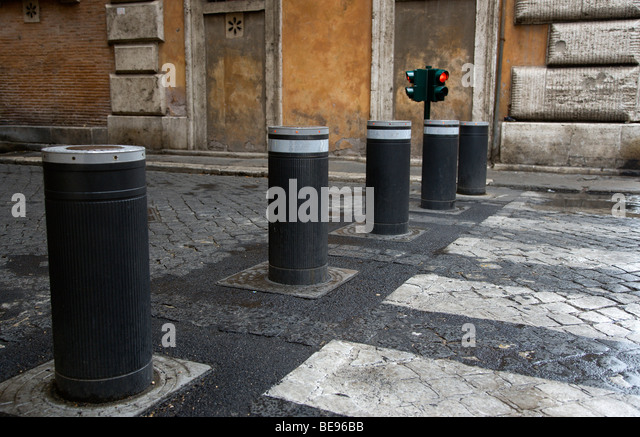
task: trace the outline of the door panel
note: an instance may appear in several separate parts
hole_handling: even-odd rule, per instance
[[[404,71],[423,68],[428,65],[448,70],[451,75],[447,83],[449,94],[445,101],[431,104],[431,119],[470,121],[472,114],[473,88],[469,86],[470,81],[464,77],[467,71],[463,70],[463,66],[474,63],[476,0],[419,0],[417,1],[396,1],[395,9],[394,86],[394,104],[395,118],[399,120],[411,120],[413,125],[413,142],[412,152],[414,156],[421,154],[424,112],[424,104],[411,101],[405,94],[405,89],[408,85]]]
[[[207,146],[208,150],[241,151],[266,151],[265,78],[265,26],[264,11],[229,14],[215,14],[205,15],[206,60],[207,80]]]

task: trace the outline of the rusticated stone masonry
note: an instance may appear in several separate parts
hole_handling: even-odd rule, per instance
[[[640,141],[627,139],[640,137],[640,125],[632,124],[640,120],[640,111],[638,95],[640,72],[639,62],[640,56],[640,0],[515,0],[515,25],[550,24],[546,67],[513,67],[510,116],[516,119],[517,123],[503,123],[500,161],[509,164],[600,167],[614,169],[640,169]],[[600,132],[615,133],[602,136]]]

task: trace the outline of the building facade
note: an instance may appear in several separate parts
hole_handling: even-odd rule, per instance
[[[266,152],[266,127],[273,125],[321,125],[330,127],[330,152],[343,156],[365,156],[367,120],[411,120],[414,126],[413,156],[421,157],[423,106],[407,98],[405,71],[432,65],[451,71],[447,101],[432,105],[431,119],[489,121],[491,128],[489,154],[492,162],[519,167],[534,166],[623,169],[640,169],[640,132],[638,123],[638,26],[640,6],[635,0],[322,0],[148,0],[144,1],[66,0],[1,0],[0,5],[0,61],[4,67],[0,87],[0,141],[6,148],[19,144],[133,144],[159,150],[242,152]]]

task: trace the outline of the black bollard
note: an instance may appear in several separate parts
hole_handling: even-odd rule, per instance
[[[372,233],[382,235],[401,235],[409,232],[410,161],[411,153],[411,121],[369,121],[367,125],[366,178],[366,187],[374,187],[374,224]]]
[[[149,387],[153,376],[152,353],[148,223],[144,148],[129,146],[60,146],[43,149],[43,163],[52,317],[52,325],[56,389],[63,398],[71,401],[100,403],[120,400],[140,393]]]
[[[488,136],[489,124],[486,122],[461,122],[460,131],[458,177],[457,193],[471,195],[481,195],[486,194],[487,164],[488,144]]]
[[[435,210],[450,210],[455,208],[457,183],[457,170],[459,135],[459,121],[425,120],[424,125],[422,175],[421,208]]]
[[[328,221],[322,217],[321,204],[321,197],[323,190],[328,188],[328,159],[329,129],[325,127],[269,127],[268,133],[269,189],[271,193],[277,187],[286,197],[286,204],[275,196],[269,204],[271,209],[276,201],[286,210],[286,217],[269,217],[269,266],[268,279],[277,283],[289,285],[313,285],[326,282],[330,279],[328,269]],[[315,217],[298,217],[301,206],[304,213],[315,212]],[[301,189],[307,194],[301,200],[298,195]],[[283,214],[282,211],[272,211],[278,215]]]

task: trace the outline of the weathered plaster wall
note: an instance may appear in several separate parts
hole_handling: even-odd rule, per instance
[[[282,46],[283,68],[283,124],[288,125],[321,125],[330,127],[330,150],[342,154],[362,154],[365,148],[366,123],[369,118],[371,71],[371,0],[285,0],[283,4]]]
[[[180,0],[174,0],[164,2],[164,43],[159,46],[159,61],[160,67],[166,64],[172,64],[176,70],[171,72],[175,77],[175,87],[167,87],[167,103],[169,115],[176,116],[186,116],[186,74],[185,51],[185,27],[183,2]]]
[[[512,76],[511,71],[513,67],[534,66],[546,66],[548,31],[548,25],[515,25],[515,0],[504,0],[503,15],[503,31],[504,37],[503,44],[502,65],[498,67],[501,71],[497,92],[499,93],[500,103],[497,115],[498,120],[502,120],[509,115],[511,100],[511,94]]]
[[[243,26],[243,37],[227,38],[225,30],[230,16],[223,14],[206,15],[205,20],[207,91],[207,149],[212,150],[221,150],[239,152],[262,152],[266,150],[265,101],[265,31],[263,10],[236,15]]]
[[[476,12],[475,0],[422,0],[418,1],[396,2],[395,29],[395,57],[394,82],[395,118],[401,120],[412,120],[413,130],[412,154],[420,157],[422,150],[424,104],[411,101],[406,95],[405,89],[408,85],[404,71],[423,68],[428,65],[437,68],[442,68],[450,71],[450,78],[448,82],[449,94],[445,101],[431,104],[431,120],[455,120],[470,121],[472,117],[473,87],[465,86],[463,66],[474,62],[475,25]]]

